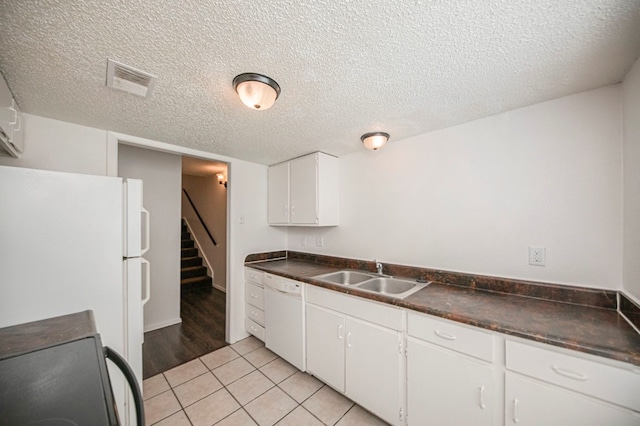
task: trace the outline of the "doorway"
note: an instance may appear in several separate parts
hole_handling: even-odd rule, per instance
[[[226,315],[227,213],[227,193],[224,184],[218,184],[216,173],[222,172],[225,178],[228,167],[226,163],[204,161],[198,166],[217,167],[215,173],[204,174],[193,170],[193,159],[185,159],[187,190],[216,241],[216,254],[203,256],[202,265],[210,277],[209,285],[196,291],[181,292],[182,270],[181,250],[183,207],[183,156],[124,144],[118,144],[118,176],[142,179],[144,204],[151,213],[151,249],[148,253],[151,264],[151,299],[145,307],[145,341],[143,345],[143,378],[147,378],[227,345],[225,337]],[[206,250],[206,239],[198,233],[201,225],[191,220],[191,229],[200,243],[193,246],[198,252]],[[215,206],[215,224],[211,221],[209,209],[211,204]]]

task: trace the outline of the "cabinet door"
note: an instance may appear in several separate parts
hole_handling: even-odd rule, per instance
[[[337,313],[308,304],[306,308],[307,354],[307,370],[317,377],[341,392],[345,391],[345,350],[344,343],[346,334],[344,317]]]
[[[0,128],[6,135],[7,139],[11,138],[13,123],[15,120],[15,113],[12,107],[13,100],[12,95],[3,77],[0,74]]]
[[[346,352],[346,395],[365,408],[391,424],[400,424],[401,394],[401,364],[402,358],[400,347],[401,337],[399,332],[362,321],[347,317]]]
[[[318,213],[317,206],[318,201],[317,162],[317,153],[290,161],[290,213],[291,223],[298,224],[315,224],[318,220]]]
[[[493,424],[495,397],[492,370],[490,366],[433,345],[409,338],[407,355],[408,415],[409,425],[485,425],[489,426]]]
[[[285,224],[289,223],[289,162],[275,165],[269,167],[268,172],[268,223],[273,224]]]
[[[11,138],[11,142],[18,153],[23,153],[24,149],[24,131],[23,114],[16,103],[14,98],[12,100],[12,107],[15,112],[15,122],[13,126]]]
[[[506,384],[505,425],[517,424],[521,426],[533,425],[558,426],[598,426],[605,425],[628,426],[640,424],[640,413],[625,409],[590,398],[569,390],[527,378],[511,372],[506,372]]]

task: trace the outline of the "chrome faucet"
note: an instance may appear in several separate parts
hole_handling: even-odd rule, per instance
[[[383,275],[383,267],[382,263],[374,259],[376,268],[377,270],[377,274],[382,275]]]

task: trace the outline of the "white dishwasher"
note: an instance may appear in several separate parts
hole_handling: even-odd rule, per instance
[[[304,313],[303,292],[303,284],[299,282],[267,273],[264,277],[265,343],[266,347],[299,369],[305,371]]]

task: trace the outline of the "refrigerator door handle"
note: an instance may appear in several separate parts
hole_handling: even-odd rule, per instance
[[[141,264],[144,266],[145,270],[144,277],[145,275],[144,284],[144,296],[142,299],[142,305],[144,306],[150,299],[150,263],[147,259],[141,258]]]
[[[148,210],[147,210],[143,207],[141,207],[141,213],[144,217],[145,218],[144,223],[144,248],[141,249],[141,255],[145,254],[149,249],[150,247],[150,214]]]

